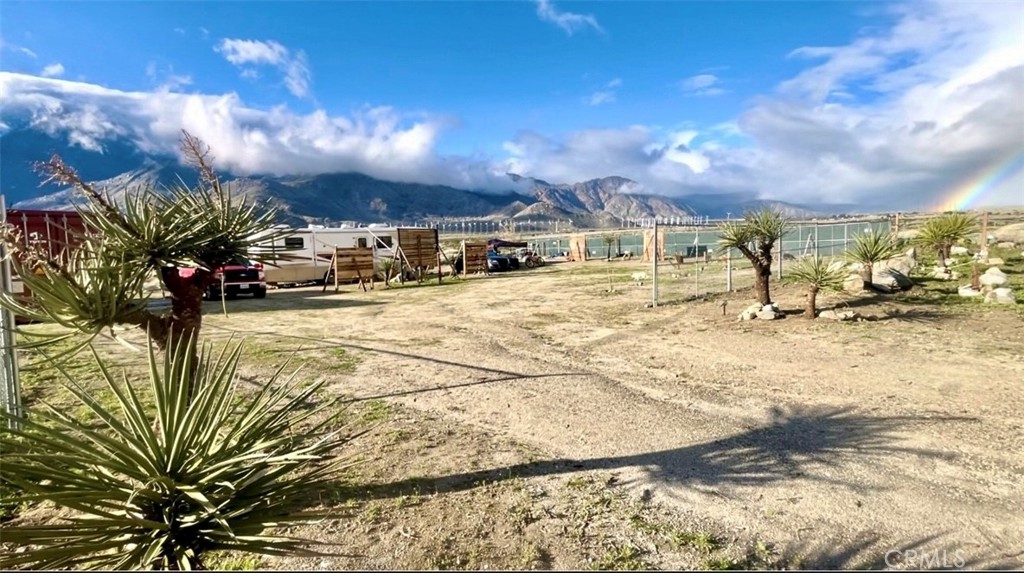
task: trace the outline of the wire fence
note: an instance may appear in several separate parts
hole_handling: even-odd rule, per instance
[[[662,303],[750,287],[754,284],[753,267],[738,250],[721,251],[718,246],[719,234],[717,226],[659,228],[659,249],[661,256],[652,261],[653,229],[624,229],[586,233],[573,237],[569,235],[547,235],[522,238],[532,250],[549,259],[565,258],[614,261],[607,266],[595,266],[589,271],[595,284],[607,282],[611,290],[628,284],[652,286],[652,299]],[[793,224],[776,245],[773,255],[773,277],[785,277],[785,269],[801,258],[815,255],[827,258],[841,257],[860,233],[890,233],[893,229],[892,221],[886,217],[835,222],[802,222]],[[572,245],[585,245],[586,253],[571,253]]]

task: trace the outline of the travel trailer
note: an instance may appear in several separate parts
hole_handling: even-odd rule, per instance
[[[267,263],[264,270],[267,283],[273,285],[324,281],[327,275],[335,248],[370,247],[374,249],[374,256],[377,261],[395,256],[398,228],[386,226],[328,228],[312,225],[306,228],[293,229],[283,226],[274,227],[269,233],[282,233],[272,241],[260,243],[249,254],[258,258],[260,254],[275,252],[283,256],[279,260]]]

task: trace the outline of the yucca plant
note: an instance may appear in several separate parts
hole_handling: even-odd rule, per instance
[[[0,429],[0,448],[3,452],[0,480],[20,491],[19,502],[48,501],[73,513],[52,524],[22,524],[17,519],[3,524],[0,535],[4,543],[23,547],[25,551],[0,554],[0,568],[203,569],[205,555],[214,550],[232,550],[273,555],[301,551],[303,541],[265,532],[272,527],[313,519],[314,515],[295,511],[297,502],[328,480],[346,463],[342,457],[328,458],[354,436],[323,410],[331,403],[309,408],[308,403],[323,382],[300,389],[295,381],[282,381],[280,368],[253,396],[236,393],[236,371],[241,345],[229,343],[219,352],[204,344],[193,366],[188,340],[182,339],[159,360],[151,349],[149,356],[149,393],[124,375],[116,377],[93,350],[103,380],[117,402],[116,411],[104,405],[63,370],[65,387],[91,412],[90,420],[81,420],[48,405],[18,420],[22,429]],[[194,381],[192,397],[186,392],[190,375]]]
[[[121,189],[123,200],[120,204],[79,177],[78,173],[57,156],[36,165],[51,181],[70,187],[83,203],[77,208],[90,232],[81,237],[77,255],[67,258],[51,258],[49,253],[28,248],[19,240],[17,228],[7,225],[0,237],[16,256],[11,258],[16,272],[33,295],[30,302],[6,293],[0,293],[0,304],[32,320],[57,323],[94,338],[102,329],[122,325],[140,326],[162,350],[170,345],[172,335],[195,341],[202,322],[202,300],[207,287],[214,283],[214,269],[239,256],[246,256],[257,242],[272,241],[278,232],[272,230],[275,214],[273,209],[233,197],[226,185],[222,185],[210,164],[209,149],[198,139],[183,131],[182,141],[183,153],[200,171],[200,181],[193,188],[182,183],[160,190],[149,187]],[[167,312],[152,311],[146,305],[145,278],[155,275],[172,300]],[[265,248],[252,256],[267,262],[287,257]],[[36,336],[40,344],[53,341]],[[187,267],[195,270],[189,273],[178,272]]]
[[[813,256],[802,259],[788,271],[787,280],[791,282],[803,284],[807,287],[807,300],[804,314],[806,318],[812,319],[816,318],[816,303],[818,294],[823,290],[829,290],[838,291],[842,290],[845,277],[844,265],[842,261],[832,260],[826,260],[818,256]]]
[[[892,234],[867,231],[856,234],[853,243],[844,254],[844,258],[848,261],[862,264],[861,275],[867,285],[872,281],[874,264],[896,257],[902,253],[905,244]]]
[[[390,288],[390,281],[395,275],[395,269],[400,267],[399,266],[397,259],[393,257],[388,257],[378,260],[378,267],[384,280],[386,288]]]
[[[940,215],[927,221],[920,230],[915,240],[916,244],[924,248],[933,250],[937,254],[938,260],[937,266],[946,269],[946,261],[950,256],[951,247],[966,238],[971,232],[976,222],[975,218],[965,213],[957,212]]]
[[[770,289],[771,267],[773,259],[772,253],[775,243],[781,239],[788,226],[788,221],[782,213],[776,210],[764,209],[757,212],[746,212],[742,220],[725,222],[719,227],[719,250],[738,249],[751,263],[755,272],[755,288],[759,302],[763,305],[771,304]]]

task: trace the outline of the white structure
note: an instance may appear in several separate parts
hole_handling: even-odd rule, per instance
[[[267,284],[308,282],[324,280],[328,272],[335,248],[373,247],[376,260],[394,257],[398,227],[383,226],[330,228],[312,225],[306,228],[290,229],[285,226],[276,226],[269,233],[287,232],[272,241],[259,243],[257,247],[250,250],[250,254],[258,259],[259,254],[273,250],[281,259],[264,266]]]

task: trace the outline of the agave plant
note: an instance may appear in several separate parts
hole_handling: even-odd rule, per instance
[[[961,212],[945,213],[927,221],[921,229],[915,240],[921,247],[934,250],[938,258],[937,266],[946,269],[946,260],[950,257],[951,247],[964,239],[969,235],[976,222],[974,217]]]
[[[846,252],[844,256],[848,261],[862,263],[862,276],[867,284],[871,281],[873,274],[873,267],[876,263],[890,259],[897,256],[902,252],[904,247],[903,243],[891,234],[874,232],[863,232],[854,236],[854,243]]]
[[[388,258],[383,258],[378,261],[378,266],[384,280],[386,288],[390,288],[390,280],[395,276],[395,270],[400,268],[397,259],[394,257],[386,257]]]
[[[807,299],[804,316],[810,319],[814,319],[816,315],[816,302],[818,293],[823,290],[832,290],[837,291],[842,290],[844,279],[846,275],[842,261],[829,261],[817,256],[802,259],[788,271],[788,279],[792,282],[802,283],[807,286]]]
[[[150,394],[144,392],[124,374],[118,380],[93,350],[102,378],[115,398],[118,412],[106,407],[64,371],[64,385],[93,414],[85,422],[50,406],[18,419],[21,429],[0,429],[0,446],[4,457],[0,479],[21,491],[19,502],[48,501],[73,513],[56,523],[40,525],[6,522],[0,532],[3,542],[24,547],[25,551],[0,554],[0,568],[203,569],[205,555],[215,549],[278,555],[302,550],[302,540],[265,533],[268,528],[313,519],[310,513],[292,512],[297,503],[348,462],[328,456],[354,436],[323,410],[327,405],[307,408],[307,402],[323,382],[298,390],[296,382],[280,383],[280,369],[253,395],[241,396],[236,393],[236,370],[241,344],[230,344],[216,354],[208,344],[201,348],[193,370],[186,338],[163,354],[162,363],[151,349],[149,357]],[[190,369],[194,371],[193,396],[187,396]]]

